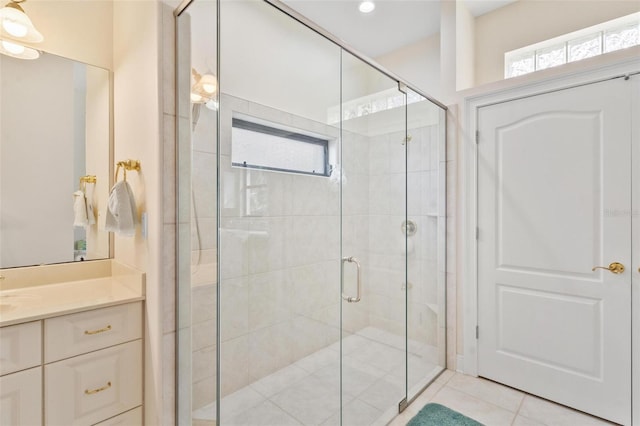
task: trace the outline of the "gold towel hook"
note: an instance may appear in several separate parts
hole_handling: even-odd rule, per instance
[[[122,161],[118,162],[115,175],[115,179],[114,183],[118,181],[118,177],[120,168],[122,167],[124,171],[124,181],[128,180],[127,179],[127,170],[141,171],[139,170],[141,169],[140,162],[137,160],[128,159],[130,160]]]

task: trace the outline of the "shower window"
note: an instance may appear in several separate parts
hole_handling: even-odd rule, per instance
[[[257,122],[239,118],[232,118],[232,166],[324,176],[329,176],[331,171],[329,163],[329,140],[324,138],[275,125],[261,120]]]

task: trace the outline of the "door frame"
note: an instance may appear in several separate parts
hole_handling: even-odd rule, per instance
[[[457,370],[472,376],[478,376],[478,348],[476,332],[478,320],[477,229],[478,202],[477,191],[477,152],[476,139],[478,110],[482,107],[564,89],[598,82],[620,76],[640,72],[640,46],[623,51],[615,52],[553,69],[549,69],[530,75],[502,81],[462,93],[463,113],[459,121],[463,127],[459,133],[458,147],[460,164],[458,177],[461,190],[460,199],[460,262],[462,301],[462,327],[457,328],[462,334],[464,354],[458,357]],[[640,330],[640,291],[637,290],[640,279],[636,276],[632,281],[636,291],[632,293],[634,318],[631,330]],[[633,390],[640,392],[640,373],[634,368]],[[634,342],[632,359],[640,359],[640,344]],[[640,414],[640,403],[637,397],[632,411]],[[634,270],[640,265],[634,265]]]

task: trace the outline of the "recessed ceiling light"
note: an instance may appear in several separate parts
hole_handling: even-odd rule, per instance
[[[359,10],[363,13],[368,13],[372,12],[375,8],[375,4],[373,1],[369,0],[363,0],[359,5]]]

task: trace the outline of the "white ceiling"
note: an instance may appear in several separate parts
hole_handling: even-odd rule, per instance
[[[367,15],[358,11],[359,0],[281,0],[286,4],[309,19],[344,41],[348,45],[370,57],[374,58],[435,34],[440,31],[440,0],[374,0],[377,8]],[[478,16],[517,0],[463,0],[473,15]]]

